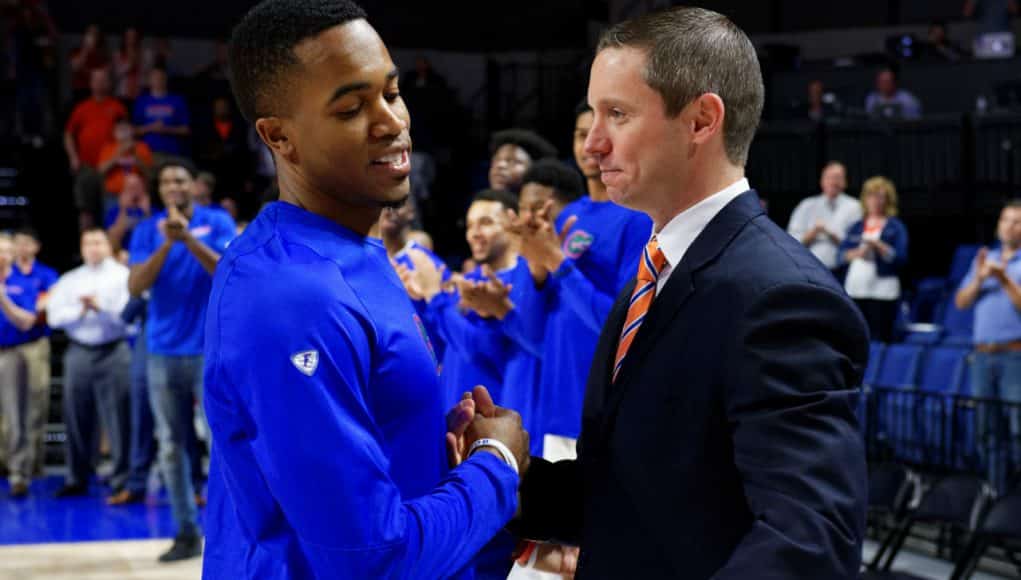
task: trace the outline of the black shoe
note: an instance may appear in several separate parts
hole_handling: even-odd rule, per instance
[[[13,499],[22,499],[27,497],[29,489],[27,483],[16,483],[11,486],[10,493],[10,497]]]
[[[88,494],[88,486],[84,484],[66,484],[54,494],[54,497],[59,499],[84,496]]]
[[[196,534],[179,534],[174,540],[172,547],[158,558],[158,562],[166,563],[184,560],[200,556],[202,552],[201,537]]]

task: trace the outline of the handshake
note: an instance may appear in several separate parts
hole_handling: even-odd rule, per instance
[[[448,430],[446,437],[448,456],[451,467],[457,466],[472,453],[489,452],[503,458],[501,451],[496,447],[483,444],[471,449],[474,443],[485,439],[499,441],[512,453],[517,464],[520,478],[524,478],[529,464],[529,433],[523,428],[521,417],[517,412],[495,405],[487,389],[477,385],[472,392],[465,394],[455,407],[448,412],[447,419]],[[557,574],[566,580],[574,577],[579,556],[579,548],[552,544],[533,544],[529,549],[526,542],[521,542],[518,548],[528,550],[530,564],[535,570]]]
[[[524,477],[529,463],[529,434],[523,427],[521,417],[517,412],[495,405],[487,389],[482,386],[476,386],[472,392],[467,392],[447,416],[448,431],[446,437],[448,456],[451,467],[457,466],[471,454],[479,452],[490,452],[506,460],[501,449],[494,445],[479,444],[474,446],[477,441],[487,440],[499,442],[513,455],[519,476]]]

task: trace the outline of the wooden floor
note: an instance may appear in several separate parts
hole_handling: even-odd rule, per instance
[[[167,564],[157,564],[157,557],[170,547],[170,539],[104,542],[64,543],[34,545],[18,545],[0,546],[0,578],[7,580],[195,580],[201,579],[201,559],[197,558],[179,563]]]

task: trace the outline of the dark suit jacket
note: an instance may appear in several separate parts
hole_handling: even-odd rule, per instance
[[[754,190],[730,202],[695,240],[654,301],[614,385],[610,383],[611,368],[633,283],[623,290],[604,327],[588,382],[578,460],[551,463],[535,458],[522,484],[522,514],[515,531],[526,537],[581,544],[578,578],[791,579],[821,580],[857,578],[866,508],[866,464],[855,411],[859,383],[868,353],[867,328],[860,314],[830,273],[808,251],[764,215]]]

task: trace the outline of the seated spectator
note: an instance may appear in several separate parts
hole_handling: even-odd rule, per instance
[[[837,251],[851,225],[860,220],[862,215],[860,202],[845,193],[847,183],[845,166],[841,162],[831,161],[822,170],[820,179],[821,193],[805,199],[798,204],[791,216],[787,230],[791,235],[800,241],[830,270],[836,270],[838,266]]]
[[[816,79],[811,81],[808,85],[807,92],[807,116],[811,121],[820,122],[826,119],[839,116],[839,110],[840,106],[834,94],[825,92],[825,87],[821,80]]]
[[[947,30],[946,23],[942,21],[935,21],[930,24],[928,31],[927,42],[924,46],[923,56],[928,59],[933,60],[949,62],[957,62],[963,60],[966,55],[965,51],[950,41],[947,36]]]
[[[969,367],[972,393],[975,398],[998,399],[1021,404],[1021,299],[1021,201],[1014,200],[1002,208],[997,227],[997,236],[1001,245],[995,249],[982,248],[978,253],[973,266],[961,283],[955,297],[955,304],[960,310],[974,308],[973,340],[975,349]],[[996,471],[998,462],[989,457],[998,447],[1001,420],[997,413],[990,413],[986,405],[979,405],[976,412],[977,435],[980,454],[986,463],[989,479],[994,486],[1000,484],[1007,474]],[[1019,410],[1013,410],[1010,425],[1010,460],[1016,470],[1021,465],[1021,419],[1017,415]]]
[[[187,105],[181,96],[168,93],[168,83],[166,68],[154,67],[149,73],[149,94],[140,97],[134,105],[133,120],[136,126],[136,132],[154,153],[165,156],[179,156],[185,153],[185,140],[192,133],[189,127],[190,117]]]
[[[899,274],[908,257],[908,236],[906,226],[897,217],[897,195],[895,186],[888,178],[877,176],[866,181],[862,186],[861,200],[865,216],[850,227],[840,247],[841,261],[849,265],[844,288],[861,310],[869,327],[872,339],[884,342],[891,342],[901,291]]]
[[[919,119],[922,114],[922,107],[920,101],[911,93],[898,87],[897,73],[892,68],[885,68],[876,75],[876,90],[868,95],[865,105],[866,113],[874,118],[891,119]]]
[[[81,45],[71,53],[70,60],[72,99],[77,102],[88,96],[91,86],[91,75],[94,70],[108,67],[110,61],[105,42],[105,38],[98,25],[94,24],[88,26],[84,32]]]
[[[22,2],[14,19],[11,34],[11,47],[13,51],[11,62],[13,75],[16,80],[15,133],[40,145],[42,137],[50,134],[54,128],[54,110],[52,97],[53,93],[48,86],[55,84],[57,32],[55,25],[43,6],[39,3]]]
[[[125,118],[115,124],[113,139],[101,148],[98,167],[98,172],[104,176],[104,186],[107,194],[104,198],[104,216],[110,207],[114,205],[123,188],[124,178],[128,173],[146,177],[153,166],[153,160],[152,153],[146,144],[135,140],[133,127]]]
[[[103,147],[114,138],[114,128],[117,122],[127,117],[127,111],[120,101],[110,96],[110,84],[109,73],[104,69],[94,69],[91,74],[91,97],[81,102],[74,108],[66,125],[64,137],[64,146],[69,162],[71,172],[75,177],[75,201],[79,214],[80,227],[85,230],[93,224],[98,214],[102,191],[102,179],[97,169]]]
[[[496,132],[490,140],[491,165],[489,171],[489,188],[495,190],[510,191],[516,195],[520,189],[522,179],[532,162],[545,158],[558,156],[556,148],[544,138],[531,130],[513,128]]]

